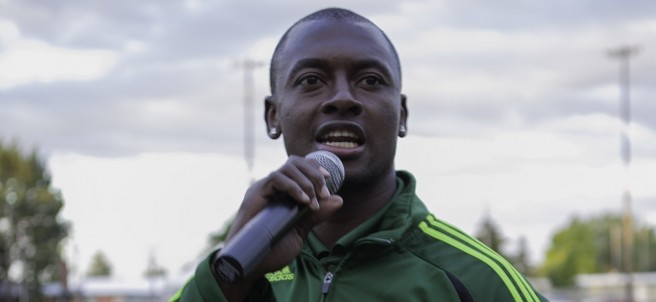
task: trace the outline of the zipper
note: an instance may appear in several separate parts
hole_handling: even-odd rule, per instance
[[[395,241],[392,239],[372,237],[367,238],[363,238],[356,241],[355,244],[357,246],[368,244],[374,244],[386,246],[392,245]],[[321,291],[325,300],[332,284],[334,278],[334,274],[332,271],[328,271],[324,277]],[[341,260],[344,261],[346,258]]]
[[[327,272],[323,280],[322,293],[325,297],[329,291],[332,281],[334,276],[332,272]]]

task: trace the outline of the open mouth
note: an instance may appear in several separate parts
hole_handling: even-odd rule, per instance
[[[320,144],[324,144],[328,146],[340,148],[354,148],[359,147],[362,143],[362,139],[355,133],[351,131],[347,130],[333,130],[321,135],[318,140]]]

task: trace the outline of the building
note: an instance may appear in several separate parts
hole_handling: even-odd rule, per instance
[[[67,291],[58,283],[49,284],[43,287],[44,294],[49,300],[54,302],[63,301],[86,302],[155,302],[168,301],[172,294],[183,285],[186,280],[170,280],[164,277],[160,277],[129,281],[111,277],[95,277],[91,278],[87,278],[75,284],[71,284]]]
[[[608,273],[604,274],[585,274],[577,275],[576,282],[581,297],[587,297],[582,301],[591,302],[598,302],[625,301],[627,284],[629,280],[627,274],[617,273]],[[632,273],[633,287],[633,296],[634,302],[649,302],[656,301],[656,272],[646,272],[642,273]]]

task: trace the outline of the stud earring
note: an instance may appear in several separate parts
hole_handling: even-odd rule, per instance
[[[269,134],[272,136],[274,136],[278,135],[278,129],[276,128],[272,128],[269,130]]]
[[[405,127],[406,126],[400,126],[399,131],[399,135],[400,137],[404,137],[405,136],[407,131]]]

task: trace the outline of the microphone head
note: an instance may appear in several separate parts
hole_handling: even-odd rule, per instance
[[[335,194],[339,189],[344,181],[345,175],[345,170],[343,165],[340,159],[334,154],[328,151],[321,150],[309,153],[305,158],[310,158],[314,159],[319,162],[320,165],[330,173],[330,177],[327,181],[327,186],[331,194]]]

